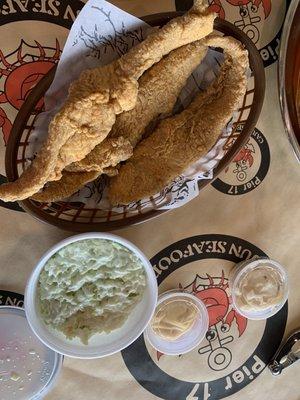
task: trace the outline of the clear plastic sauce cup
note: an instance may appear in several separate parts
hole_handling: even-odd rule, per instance
[[[288,278],[286,270],[276,261],[266,258],[257,258],[250,260],[244,261],[236,265],[231,271],[229,277],[229,286],[231,293],[233,306],[240,314],[249,319],[258,320],[266,319],[276,314],[284,305],[288,297]],[[272,298],[273,292],[278,294]]]
[[[186,301],[193,304],[191,305],[196,308],[197,312],[195,320],[190,329],[181,336],[175,340],[167,340],[159,335],[153,330],[150,322],[146,329],[144,334],[149,343],[158,351],[167,355],[177,355],[187,353],[196,347],[204,339],[208,329],[209,319],[207,310],[204,303],[192,294],[176,290],[172,290],[162,294],[158,297],[157,310],[165,303],[172,301]]]

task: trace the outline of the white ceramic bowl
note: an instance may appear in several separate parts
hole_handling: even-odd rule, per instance
[[[97,233],[91,232],[70,237],[58,243],[46,252],[37,264],[28,281],[25,293],[25,308],[27,319],[32,329],[39,339],[47,346],[57,352],[70,357],[91,359],[92,358],[99,358],[113,354],[127,347],[141,335],[152,317],[156,306],[158,293],[156,278],[152,267],[149,261],[146,257],[138,248],[128,241],[118,236],[104,233]],[[40,273],[48,259],[63,247],[70,244],[85,239],[107,239],[121,244],[136,254],[141,260],[145,270],[147,284],[142,299],[135,307],[122,327],[113,331],[109,334],[101,333],[93,335],[90,339],[88,345],[83,345],[78,338],[71,340],[66,338],[64,334],[46,325],[39,313],[38,303],[36,293],[38,280]]]

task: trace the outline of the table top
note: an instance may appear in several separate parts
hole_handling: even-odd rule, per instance
[[[265,367],[284,337],[299,326],[300,293],[297,289],[299,275],[297,261],[300,234],[299,227],[300,170],[284,132],[279,106],[277,84],[277,63],[281,28],[289,0],[243,2],[224,0],[209,0],[219,15],[244,30],[256,44],[264,62],[266,77],[266,94],[263,109],[255,130],[247,144],[224,172],[195,199],[183,207],[168,212],[156,219],[115,232],[136,244],[150,258],[157,276],[160,292],[181,285],[202,299],[213,298],[209,311],[210,323],[209,334],[200,346],[188,354],[178,357],[157,354],[141,337],[127,349],[120,353],[104,359],[87,361],[66,358],[59,382],[46,399],[109,399],[114,398],[191,400],[233,398],[254,399],[267,397],[280,400],[286,397],[290,400],[299,400],[300,384],[295,378],[300,371],[300,363],[288,368],[278,377],[273,377]],[[3,0],[0,6],[0,130],[2,134],[0,140],[0,183],[5,181],[4,163],[5,143],[9,135],[11,124],[31,87],[47,70],[45,61],[52,62],[56,39],[62,49],[75,16],[85,3],[78,0],[37,0],[33,2],[23,0]],[[0,202],[1,231],[0,304],[22,305],[22,298],[27,278],[40,257],[49,247],[71,234],[37,221],[22,211],[16,203],[5,204]],[[289,273],[290,291],[288,303],[279,313],[266,321],[250,321],[235,314],[231,305],[227,285],[228,272],[233,264],[243,259],[265,254],[283,264]],[[113,0],[115,5],[137,16],[190,8],[190,0]],[[224,292],[229,300],[226,304],[222,301]],[[25,65],[27,69],[26,76],[21,72]],[[10,78],[19,68],[19,73]]]

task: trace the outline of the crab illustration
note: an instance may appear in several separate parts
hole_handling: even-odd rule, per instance
[[[258,28],[255,24],[259,23],[261,21],[261,17],[257,15],[259,11],[259,6],[261,5],[263,9],[265,19],[269,16],[272,7],[271,0],[224,0],[228,3],[233,6],[239,7],[239,13],[242,20],[235,21],[234,24],[245,32],[255,44],[258,42],[260,36]],[[210,9],[218,14],[220,18],[225,19],[225,11],[223,6],[221,0],[210,0]]]
[[[213,277],[207,273],[205,278],[197,275],[192,283],[185,287],[179,284],[179,288],[190,292],[203,301],[207,309],[209,318],[209,328],[206,337],[209,344],[203,347],[198,350],[199,354],[210,352],[208,359],[209,366],[215,370],[225,369],[231,361],[232,356],[230,350],[224,345],[233,341],[233,336],[227,334],[231,329],[235,321],[239,334],[239,338],[243,334],[247,326],[247,318],[239,314],[236,310],[232,308],[232,303],[231,296],[227,293],[228,289],[228,280],[225,276],[223,269],[220,277]],[[157,359],[159,360],[163,354],[157,351]],[[224,337],[221,335],[228,335]]]
[[[36,46],[29,46],[22,40],[18,49],[14,52],[6,56],[3,53],[0,49],[0,59],[2,66],[0,69],[0,78],[5,77],[4,90],[0,92],[0,104],[8,104],[18,111],[21,107],[32,89],[40,80],[52,68],[54,64],[58,62],[60,54],[60,48],[58,40],[56,40],[56,46],[54,54],[50,57],[46,56],[45,50],[39,42],[35,41]],[[6,113],[2,107],[0,107],[0,126],[2,130],[5,143],[7,143],[12,124]],[[32,48],[37,48],[39,52],[39,56],[26,54],[22,54],[24,44]],[[33,112],[35,114],[39,113],[43,106],[43,99],[40,99]],[[13,53],[17,53],[17,60],[13,63],[8,62],[7,60]]]
[[[225,19],[225,11],[222,5],[221,0],[212,0],[210,1],[210,5],[209,7],[211,11],[217,13],[220,18]]]
[[[219,282],[217,284],[209,274],[205,274],[210,284],[206,286],[202,285],[196,286],[197,278],[192,285],[192,293],[198,298],[203,301],[207,309],[209,317],[209,327],[221,323],[221,331],[225,332],[229,330],[234,320],[236,321],[239,334],[240,337],[245,330],[247,325],[247,319],[239,314],[232,308],[231,303],[232,303],[231,298],[226,291],[228,288],[228,281],[225,277],[223,269],[222,271],[222,275]],[[197,289],[202,286],[202,289]]]
[[[246,170],[252,166],[254,162],[254,158],[253,155],[255,151],[254,147],[248,142],[239,152],[234,158],[231,162],[235,164],[235,168],[233,171],[234,175],[235,174],[238,181],[242,182],[246,179],[247,175],[247,174]],[[225,170],[225,173],[228,172],[229,168],[228,166]]]
[[[234,6],[238,6],[240,9],[240,15],[245,14],[245,6],[250,6],[250,10],[255,13],[258,11],[258,8],[261,3],[264,11],[265,20],[268,17],[271,11],[271,0],[224,0],[228,3]],[[225,18],[225,12],[221,2],[221,0],[212,0],[210,3],[210,9],[218,14],[220,18]]]

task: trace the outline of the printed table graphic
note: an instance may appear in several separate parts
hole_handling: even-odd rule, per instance
[[[157,352],[147,343],[142,335],[128,348],[122,351],[123,360],[131,374],[146,390],[165,400],[208,400],[221,399],[239,391],[252,382],[264,369],[277,349],[282,339],[287,319],[288,308],[287,304],[274,316],[265,321],[250,321],[238,314],[233,308],[228,287],[228,273],[237,262],[257,256],[267,257],[263,251],[251,243],[236,237],[224,235],[201,235],[187,238],[172,244],[155,255],[151,260],[158,282],[160,292],[176,288],[182,288],[195,295],[205,303],[209,316],[209,329],[203,342],[194,351],[178,356],[168,356]]]

